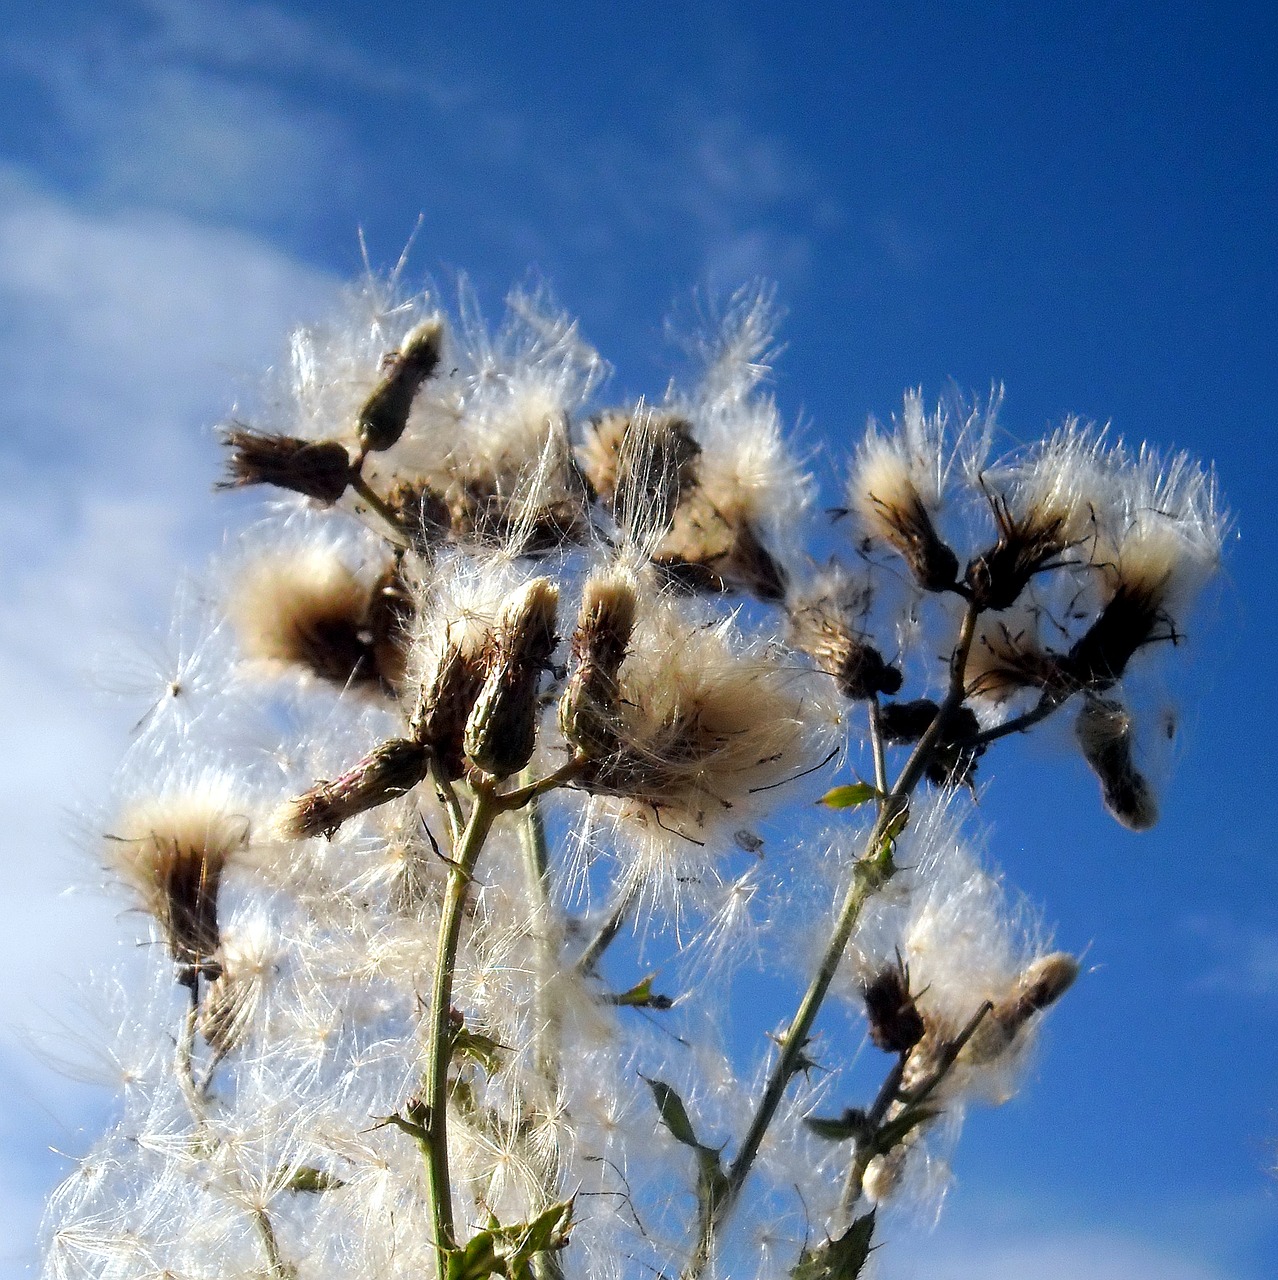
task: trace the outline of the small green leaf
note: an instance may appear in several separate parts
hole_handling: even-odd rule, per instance
[[[867,1131],[867,1117],[865,1111],[859,1108],[847,1108],[840,1117],[827,1117],[809,1116],[804,1118],[804,1124],[817,1136],[830,1141],[844,1141],[863,1138]]]
[[[488,1227],[478,1232],[461,1248],[451,1250],[448,1255],[446,1280],[485,1280],[490,1276],[502,1277],[506,1280],[533,1280],[532,1259],[538,1255],[557,1251],[567,1246],[572,1226],[573,1199],[551,1205],[529,1222],[503,1226],[491,1218]]]
[[[652,991],[652,985],[656,975],[648,975],[639,983],[627,991],[609,996],[607,1001],[618,1006],[648,1008],[663,1011],[672,1008],[674,1001],[669,997]]]
[[[451,1050],[453,1058],[469,1058],[477,1062],[488,1076],[492,1076],[501,1067],[501,1055],[505,1047],[489,1036],[471,1031],[463,1026],[452,1033]]]
[[[844,809],[858,807],[874,799],[880,798],[882,793],[869,783],[859,782],[834,787],[821,798],[820,803],[833,809]]]
[[[693,1149],[697,1160],[697,1192],[699,1221],[704,1225],[711,1222],[718,1203],[728,1186],[728,1179],[722,1170],[720,1149],[709,1146],[698,1140],[684,1105],[678,1094],[664,1082],[644,1077],[653,1092],[662,1121],[677,1141]]]
[[[342,1187],[346,1184],[340,1179],[317,1168],[309,1166],[302,1166],[296,1170],[286,1184],[288,1190],[298,1192],[317,1193]]]
[[[859,1276],[870,1253],[876,1213],[872,1210],[853,1222],[848,1231],[836,1239],[827,1241],[813,1250],[803,1249],[798,1264],[789,1272],[794,1280],[854,1280]]]
[[[701,1149],[702,1145],[698,1140],[682,1100],[672,1087],[662,1081],[644,1077],[651,1089],[662,1121],[677,1141],[692,1148]]]

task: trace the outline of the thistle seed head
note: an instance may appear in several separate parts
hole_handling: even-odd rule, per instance
[[[249,846],[249,821],[243,812],[236,812],[225,789],[209,786],[159,796],[139,803],[123,814],[108,841],[113,866],[140,897],[143,906],[159,923],[182,983],[193,986],[200,975],[213,979],[219,972],[218,890],[225,867]]]
[[[386,582],[372,586],[349,569],[334,547],[311,547],[263,555],[245,565],[232,584],[226,607],[246,658],[294,667],[341,688],[354,685],[392,687],[403,658],[396,658],[390,640],[393,624],[384,593]]]
[[[1100,782],[1105,809],[1119,822],[1133,831],[1145,831],[1156,825],[1158,818],[1157,800],[1146,778],[1136,767],[1133,758],[1133,729],[1131,717],[1122,704],[1114,700],[1087,695],[1075,721],[1075,735],[1084,757]]]
[[[539,715],[538,686],[542,674],[548,667],[557,639],[555,631],[559,588],[547,578],[535,578],[511,594],[502,604],[484,660],[486,675],[465,724],[463,747],[469,762],[494,777],[506,777],[524,767],[533,754]]]
[[[227,477],[214,486],[219,489],[229,489],[261,484],[268,484],[304,495],[330,506],[341,498],[357,472],[346,446],[336,441],[314,441],[282,435],[262,433],[238,424],[224,431],[223,442],[230,450]]]

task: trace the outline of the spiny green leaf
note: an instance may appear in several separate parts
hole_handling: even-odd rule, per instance
[[[871,1250],[871,1244],[875,1223],[875,1211],[872,1210],[853,1222],[848,1231],[836,1239],[827,1241],[813,1250],[803,1249],[798,1263],[790,1273],[794,1280],[853,1280],[860,1275]]]
[[[867,1128],[867,1117],[865,1111],[859,1108],[847,1108],[840,1117],[827,1117],[809,1116],[804,1118],[804,1124],[819,1137],[831,1141],[844,1141],[865,1136]]]
[[[704,1225],[712,1221],[718,1203],[728,1186],[728,1179],[722,1168],[720,1150],[698,1141],[684,1105],[678,1094],[664,1082],[644,1077],[652,1090],[662,1121],[677,1141],[693,1149],[697,1160],[697,1192],[699,1221]]]
[[[288,1190],[299,1192],[317,1193],[342,1187],[346,1184],[340,1179],[317,1168],[309,1166],[302,1166],[296,1170],[286,1184]]]
[[[834,787],[821,798],[820,803],[833,809],[844,809],[858,807],[874,799],[880,798],[882,794],[878,789],[869,783],[859,782],[854,784],[847,784]]]

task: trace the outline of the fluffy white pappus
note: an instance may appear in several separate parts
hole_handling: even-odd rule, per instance
[[[781,351],[775,335],[785,312],[777,303],[775,284],[756,282],[739,287],[721,308],[696,300],[695,319],[686,330],[674,316],[666,322],[666,334],[701,365],[701,374],[695,400],[703,406],[744,402],[771,371],[772,363]]]
[[[234,720],[239,708],[227,705],[233,654],[224,620],[195,580],[184,580],[177,589],[170,622],[151,636],[122,638],[93,660],[93,684],[108,695],[125,700],[138,711],[130,751],[150,751],[156,741],[163,742],[165,752],[191,738],[197,724],[209,716]]]
[[[126,1109],[162,1090],[172,1071],[174,1030],[189,1007],[189,993],[176,986],[170,966],[150,963],[148,957],[138,956],[125,971],[109,974],[88,974],[67,993],[65,1016],[46,1017],[47,1024],[28,1032],[24,1039],[32,1054],[66,1078],[107,1087],[122,1097]]]
[[[985,404],[965,405],[956,398],[953,406],[941,402],[928,414],[921,388],[905,392],[901,414],[893,416],[891,431],[886,431],[872,417],[856,458],[850,482],[851,503],[874,532],[876,507],[895,505],[915,496],[931,515],[941,510],[956,469],[964,481],[973,482],[980,472],[992,442],[1003,394],[1001,387],[995,387]]]
[[[1070,559],[1086,563],[1093,559],[1103,533],[1101,523],[1114,502],[1116,470],[1125,460],[1121,441],[1109,441],[1107,428],[1099,428],[1071,417],[1021,458],[996,465],[985,474],[986,482],[1005,493],[1015,516],[1040,524],[1059,522],[1060,540],[1071,548]]]
[[[398,284],[398,271],[385,281],[371,274],[344,292],[340,310],[321,323],[295,330],[289,340],[289,359],[266,389],[260,414],[252,414],[256,427],[285,435],[318,440],[339,440],[357,449],[359,412],[383,376],[387,354],[397,350],[412,330],[436,316],[438,311],[428,294],[404,295]]]
[[[1233,521],[1221,501],[1214,471],[1201,465],[1184,451],[1167,457],[1143,444],[1134,460],[1122,473],[1121,501],[1112,518],[1117,527],[1113,536],[1115,578],[1128,589],[1143,589],[1157,594],[1162,608],[1174,614],[1183,611],[1219,565],[1223,542]]]
[[[615,751],[587,763],[578,784],[598,798],[595,811],[610,816],[631,857],[626,873],[658,909],[667,909],[679,901],[688,878],[709,873],[717,855],[717,845],[729,824],[738,826],[777,798],[774,793],[819,763],[829,751],[843,712],[827,682],[797,664],[783,649],[745,640],[730,620],[706,623],[669,598],[641,598],[632,640],[619,672]]]
[[[454,539],[506,546],[514,552],[547,550],[586,533],[585,494],[573,461],[569,423],[608,372],[605,362],[581,336],[576,322],[557,309],[546,292],[511,294],[506,324],[493,336],[482,319],[472,291],[463,280],[460,292],[461,320],[454,374],[427,384],[415,402],[404,437],[387,455],[372,458],[370,474],[415,491],[429,491],[447,510]]]

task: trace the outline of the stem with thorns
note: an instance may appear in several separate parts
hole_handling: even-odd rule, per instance
[[[681,1280],[697,1280],[714,1253],[716,1233],[728,1222],[791,1079],[800,1071],[810,1033],[866,902],[890,879],[893,873],[891,826],[904,811],[909,796],[921,778],[946,727],[965,697],[964,674],[981,608],[969,600],[951,659],[949,689],[931,724],[919,740],[881,807],[862,854],[854,865],[852,878],[818,968],[789,1026],[779,1042],[780,1050],[741,1146],[727,1172],[725,1184],[704,1218],[695,1247]]]

